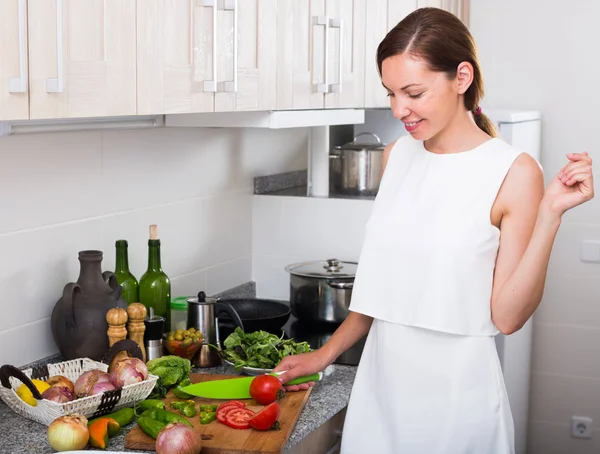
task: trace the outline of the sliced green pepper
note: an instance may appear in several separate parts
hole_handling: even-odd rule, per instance
[[[189,401],[192,403],[187,403],[184,407],[179,410],[183,415],[189,417],[193,417],[197,415],[197,412],[195,407],[195,403],[193,401]]]
[[[216,405],[200,405],[200,407],[199,407],[201,412],[216,412],[218,405],[214,404]]]
[[[170,407],[176,410],[181,410],[185,405],[186,407],[186,402],[184,401],[173,401],[175,402],[171,402]]]
[[[216,412],[212,411],[204,411],[200,413],[200,420],[201,424],[208,424],[216,419]]]
[[[162,422],[166,424],[173,422],[180,422],[192,427],[192,425],[187,418],[174,413],[167,410],[159,409],[151,409],[143,412],[140,416],[143,417],[148,417],[155,420]]]

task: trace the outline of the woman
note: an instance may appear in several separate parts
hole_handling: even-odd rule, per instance
[[[325,346],[314,352],[285,358],[275,370],[288,372],[280,376],[282,382],[326,368],[340,354],[368,333],[350,400],[342,439],[342,453],[471,454],[506,454],[514,452],[513,422],[494,341],[496,333],[510,334],[520,329],[534,312],[541,300],[552,245],[564,212],[594,197],[591,160],[586,153],[566,155],[569,161],[544,191],[542,170],[534,159],[497,138],[494,128],[478,106],[484,91],[474,40],[459,18],[440,9],[425,8],[414,11],[389,32],[378,48],[377,59],[382,82],[388,93],[393,114],[405,124],[408,133],[385,150],[386,168],[368,225],[359,261],[349,315]]]

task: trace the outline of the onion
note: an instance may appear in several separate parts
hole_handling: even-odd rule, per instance
[[[146,364],[141,360],[137,358],[125,358],[118,362],[109,370],[110,374],[110,380],[115,387],[121,387],[137,383],[145,380],[148,376],[148,370]]]
[[[182,423],[170,423],[163,429],[159,433],[156,440],[156,454],[198,454],[201,452],[202,444],[201,434],[190,427]]]
[[[43,398],[54,402],[61,403],[69,402],[74,400],[74,394],[69,388],[61,386],[52,386],[42,393]]]
[[[57,451],[83,450],[87,445],[89,438],[89,432],[87,427],[88,419],[81,414],[73,414],[60,417],[54,420],[49,426],[47,432],[48,440],[51,447]]]
[[[94,369],[83,373],[75,382],[74,387],[75,395],[79,398],[94,395],[115,389],[115,386],[111,383],[109,375],[105,372],[98,369]]]
[[[49,378],[45,381],[52,387],[65,387],[69,389],[73,394],[74,391],[74,385],[71,380],[70,380],[66,377],[61,375],[57,375]]]

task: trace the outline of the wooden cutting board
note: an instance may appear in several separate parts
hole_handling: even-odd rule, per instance
[[[231,428],[215,420],[209,424],[201,425],[199,415],[192,418],[188,418],[196,430],[202,434],[203,443],[202,454],[275,454],[281,453],[287,442],[312,389],[287,393],[279,403],[281,408],[280,417],[280,430],[266,431],[259,431],[252,429],[241,430]],[[125,448],[137,450],[155,451],[155,440],[148,436],[136,425],[125,437]],[[191,373],[190,377],[191,383],[230,378],[236,378],[235,376]],[[244,400],[249,410],[258,411],[265,407],[256,403],[251,399]],[[193,398],[199,404],[219,404],[226,401],[213,399]],[[178,413],[179,412],[170,408],[170,401],[177,400],[170,391],[164,400],[168,410]]]

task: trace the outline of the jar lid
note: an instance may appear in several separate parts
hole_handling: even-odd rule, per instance
[[[184,296],[178,296],[180,297],[175,297],[171,299],[170,306],[171,309],[178,310],[187,310],[188,306],[188,302],[187,301],[188,297]]]
[[[327,260],[304,262],[289,265],[284,269],[294,275],[306,277],[310,277],[330,279],[339,278],[354,278],[357,270],[357,263],[340,261],[336,259],[327,259]]]

